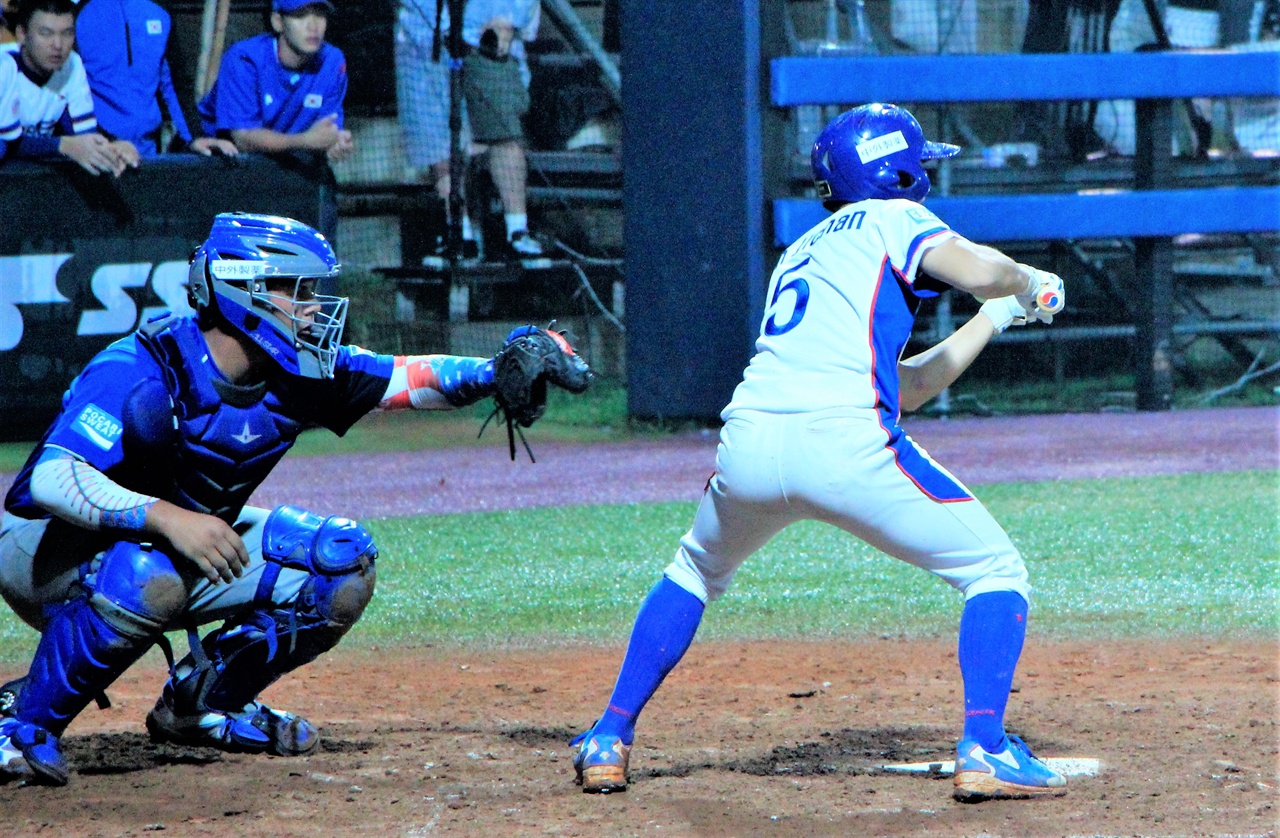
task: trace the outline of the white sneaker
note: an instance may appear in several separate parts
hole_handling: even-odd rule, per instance
[[[516,255],[523,257],[537,257],[543,255],[543,249],[536,239],[526,230],[517,230],[510,236],[509,245]]]

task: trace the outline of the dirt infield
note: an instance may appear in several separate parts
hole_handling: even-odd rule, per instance
[[[959,724],[960,690],[953,638],[822,643],[697,643],[646,711],[633,757],[633,788],[624,795],[585,796],[575,787],[566,739],[591,721],[610,690],[621,648],[483,650],[435,647],[335,651],[276,685],[264,697],[320,723],[325,737],[320,752],[292,760],[150,745],[141,723],[166,673],[154,653],[111,688],[113,708],[87,711],[69,729],[65,744],[74,770],[68,789],[0,787],[6,832],[16,835],[117,836],[157,832],[177,836],[629,836],[911,836],[1276,835],[1278,812],[1277,639],[1044,644],[1036,641],[1034,622],[1009,709],[1009,725],[1044,756],[1098,757],[1102,773],[1074,779],[1064,799],[963,805],[951,801],[946,778],[887,774],[882,764],[951,759]],[[712,465],[715,440],[694,436],[592,448],[537,443],[538,465],[508,463],[505,448],[389,455],[371,462],[350,455],[287,461],[254,499],[265,505],[284,501],[359,517],[484,509],[507,505],[696,499]],[[1277,410],[1261,408],[1180,413],[914,421],[907,427],[940,461],[969,483],[1277,467]],[[535,468],[540,488],[560,486],[553,499],[520,492],[510,473]],[[361,476],[377,473],[376,492]]]

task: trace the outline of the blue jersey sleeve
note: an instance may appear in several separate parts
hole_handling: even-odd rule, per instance
[[[185,142],[190,143],[193,138],[186,122],[178,96],[172,80],[171,68],[167,57],[161,59],[159,70],[159,91],[164,104],[165,110],[172,124],[175,134]]]
[[[306,405],[311,422],[342,436],[361,418],[376,408],[386,393],[393,374],[395,361],[393,356],[373,353],[355,346],[341,346],[335,361],[334,377],[328,380],[292,378],[288,386],[290,403]]]
[[[56,446],[72,453],[104,473],[124,462],[126,443],[131,439],[155,434],[156,427],[172,427],[172,409],[162,379],[162,372],[152,356],[141,348],[132,335],[115,343],[98,354],[73,381],[64,396],[62,408],[13,483],[5,499],[5,509],[20,516],[36,519],[48,517],[47,511],[32,501],[30,482],[33,468],[48,446]]]
[[[334,67],[332,79],[332,101],[336,102],[336,123],[339,128],[345,128],[344,121],[344,108],[345,96],[348,86],[345,57],[339,49],[334,48],[329,60]]]
[[[254,50],[250,49],[253,39],[233,45],[222,62],[215,86],[201,103],[201,114],[206,133],[211,135],[218,131],[231,131],[266,127],[258,87],[260,69],[256,65]]]
[[[121,462],[127,422],[136,416],[154,416],[171,410],[163,387],[141,388],[142,383],[149,381],[162,382],[163,374],[153,357],[139,346],[132,336],[116,342],[95,357],[72,383],[64,396],[62,411],[55,420],[43,442],[47,445],[55,445],[73,452],[104,473]],[[138,390],[153,392],[156,403],[143,406],[129,403]]]

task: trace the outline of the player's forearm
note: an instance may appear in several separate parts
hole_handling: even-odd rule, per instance
[[[493,363],[491,359],[462,357],[445,355],[420,355],[416,356],[396,356],[391,380],[379,406],[382,410],[412,409],[427,410],[447,410],[473,403],[493,393]]]
[[[285,152],[296,149],[310,149],[306,134],[289,134],[263,128],[231,130],[231,140],[242,152],[273,153]]]
[[[137,533],[144,531],[148,512],[158,500],[154,497],[131,491],[113,481],[99,470],[63,450],[49,448],[34,468],[31,479],[32,499],[51,514],[76,525],[92,530],[112,530]]]
[[[1028,292],[1030,276],[1018,263],[998,250],[956,237],[929,251],[922,257],[921,269],[931,276],[983,300]]]
[[[917,410],[957,380],[979,355],[995,333],[991,319],[980,312],[947,338],[930,348],[899,363],[900,406],[903,411]]]

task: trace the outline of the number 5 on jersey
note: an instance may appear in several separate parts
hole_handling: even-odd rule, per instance
[[[800,322],[804,315],[810,295],[809,285],[805,279],[798,276],[786,281],[787,274],[792,274],[801,269],[810,261],[811,257],[806,257],[803,261],[779,276],[777,287],[770,301],[768,313],[764,329],[765,334],[771,336],[779,336],[795,328]],[[794,299],[787,299],[791,304],[791,316],[785,323],[779,324],[776,319],[780,312],[779,303],[784,297],[784,292],[794,292]]]

